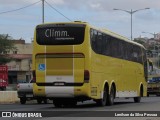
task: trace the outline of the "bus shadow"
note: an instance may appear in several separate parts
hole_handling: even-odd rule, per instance
[[[82,103],[77,105],[73,107],[67,107],[63,106],[58,108],[54,107],[54,106],[52,103],[53,106],[43,108],[41,109],[45,110],[43,109],[48,110],[46,109],[51,110],[49,109],[55,110],[62,109],[60,110],[64,109],[62,110],[73,109],[79,109],[92,108],[104,108],[100,106],[99,107],[96,103],[92,102],[94,103],[87,103],[89,104],[83,103],[85,104]],[[136,104],[133,102],[115,102],[114,105],[110,106],[104,106],[108,108],[116,106],[126,105],[131,104]]]

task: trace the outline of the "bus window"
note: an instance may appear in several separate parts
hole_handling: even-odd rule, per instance
[[[68,24],[68,25],[63,24],[61,25],[62,24],[58,25],[60,24],[48,25],[47,24],[43,26],[37,26],[36,31],[37,35],[36,33],[36,37],[37,39],[36,40],[39,45],[67,45],[78,44],[82,44],[84,40],[85,25],[72,25]]]

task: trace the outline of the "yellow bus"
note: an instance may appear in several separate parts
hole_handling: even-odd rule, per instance
[[[107,30],[100,29],[92,26],[88,23],[79,21],[74,22],[54,23],[49,23],[37,25],[35,29],[34,39],[33,46],[33,77],[36,82],[33,87],[34,95],[36,96],[49,98],[53,100],[53,104],[58,107],[69,105],[76,105],[77,101],[94,100],[97,104],[102,106],[109,105],[113,105],[116,97],[134,98],[134,102],[140,102],[142,96],[147,96],[147,65],[146,52],[145,48],[141,45],[130,40],[126,38]]]

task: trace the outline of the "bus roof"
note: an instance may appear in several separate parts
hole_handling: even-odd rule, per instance
[[[146,48],[142,45],[127,38],[123,36],[111,31],[107,29],[103,29],[95,27],[91,25],[90,26],[95,29],[105,33],[111,36],[125,41],[139,46],[145,49]]]
[[[53,24],[53,22],[36,25],[39,26],[39,25],[42,26],[40,25],[54,24],[83,24],[89,26],[89,27],[97,30],[107,34],[111,36],[125,41],[139,46],[145,49],[146,48],[142,45],[138,43],[128,39],[128,38],[125,37],[116,33],[111,31],[107,29],[102,29],[91,25],[87,22],[78,21],[75,21],[71,22],[54,22]]]

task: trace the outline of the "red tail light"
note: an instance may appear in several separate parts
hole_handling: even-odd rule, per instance
[[[33,79],[34,84],[36,81],[36,71],[34,71],[36,70],[32,71]]]
[[[88,70],[84,70],[84,82],[87,83],[88,83],[90,78],[90,74]]]

